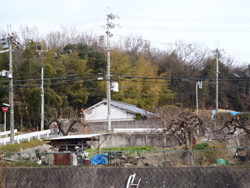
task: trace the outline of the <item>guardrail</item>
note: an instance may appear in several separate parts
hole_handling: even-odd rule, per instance
[[[46,131],[41,131],[29,133],[16,136],[14,136],[14,140],[17,141],[20,145],[20,139],[27,138],[29,142],[31,140],[29,139],[35,136],[39,137],[37,138],[40,139],[40,136],[43,135],[47,135],[48,138],[49,136],[49,135],[51,132],[51,130],[44,130]],[[6,145],[6,142],[10,142],[10,140],[11,142],[10,137],[6,138],[4,138],[0,139],[0,143],[4,143],[2,144]]]
[[[117,128],[113,129],[114,134],[115,133],[120,132],[128,132],[132,134],[135,132],[151,133],[152,132],[161,132],[165,129],[163,128]]]
[[[7,131],[3,132],[0,132],[0,139],[1,137],[2,136],[7,136],[11,134],[11,131]],[[16,130],[15,128],[14,133],[17,133],[17,129]]]
[[[39,137],[37,138],[40,139],[40,136],[43,135],[47,135],[48,138],[49,136],[49,135],[51,132],[51,130],[43,130],[45,131],[41,131],[29,133],[21,135],[15,136],[15,140],[20,144],[20,139],[25,138],[29,139],[28,140],[29,142],[31,137],[35,136]]]

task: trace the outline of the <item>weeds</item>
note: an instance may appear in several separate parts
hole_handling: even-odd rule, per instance
[[[16,143],[14,144],[10,144],[2,146],[0,146],[0,150],[3,152],[18,152],[22,149],[26,149],[34,147],[43,145],[44,143],[45,142],[35,139],[34,139],[30,141],[23,141],[19,143],[21,144]]]

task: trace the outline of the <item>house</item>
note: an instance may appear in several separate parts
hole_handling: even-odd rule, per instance
[[[150,115],[152,115],[152,113],[144,110],[140,108],[136,107],[136,105],[129,104],[111,100],[111,121],[133,121],[136,116],[136,114],[140,114],[145,118],[146,118]],[[89,122],[107,122],[107,99],[103,99],[103,100],[96,104],[92,106],[85,110],[86,117],[86,121]]]

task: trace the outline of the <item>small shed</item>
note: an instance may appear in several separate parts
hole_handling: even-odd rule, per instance
[[[54,153],[54,164],[57,165],[70,165],[75,163],[72,161],[77,161],[77,159],[74,160],[74,156],[76,159],[76,154],[75,156],[74,152],[78,152],[78,154],[83,153],[85,149],[90,147],[92,143],[90,142],[95,141],[99,141],[99,136],[105,135],[109,136],[109,133],[106,133],[102,134],[91,134],[77,135],[73,135],[58,137],[51,138],[46,140],[47,144],[51,145],[53,149],[58,149],[58,153]],[[83,164],[83,160],[81,160],[82,162]]]
[[[109,135],[109,133],[105,133],[101,134],[91,134],[77,135],[73,135],[58,137],[50,138],[46,140],[50,146],[51,145],[55,150],[55,148],[58,149],[59,152],[70,151],[75,152],[76,150],[76,148],[80,148],[81,151],[83,151],[90,146],[92,141],[96,141],[100,140],[97,138],[102,135]]]

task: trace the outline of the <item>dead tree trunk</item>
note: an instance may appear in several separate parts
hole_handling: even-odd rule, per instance
[[[59,130],[59,133],[58,134],[62,133],[63,136],[67,136],[69,133],[70,132],[76,132],[77,130],[72,127],[77,123],[79,123],[85,127],[86,126],[88,125],[82,123],[80,120],[76,120],[72,122],[69,126],[69,127],[66,132],[64,131],[63,127],[63,123],[57,119],[55,119],[53,120],[49,123],[49,125],[54,122],[56,122]]]

